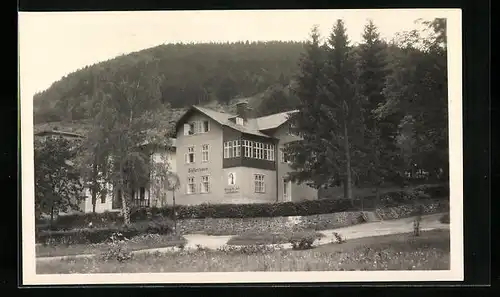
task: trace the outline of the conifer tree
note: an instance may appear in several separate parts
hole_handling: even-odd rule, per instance
[[[322,100],[324,96],[322,90],[323,78],[324,80],[323,71],[325,60],[325,50],[321,43],[318,27],[314,26],[311,31],[310,39],[305,46],[305,51],[300,60],[299,65],[300,71],[294,81],[293,92],[298,102],[297,113],[293,113],[290,117],[289,121],[293,131],[302,136],[302,140],[288,143],[283,151],[291,162],[291,167],[295,170],[289,173],[290,179],[299,183],[308,182],[313,186],[317,188],[329,185],[333,183],[332,172],[337,172],[331,168],[337,168],[337,164],[333,152],[336,148],[330,147],[334,145],[327,141],[329,133],[328,123],[324,121],[324,117],[321,117],[321,110]]]
[[[355,62],[344,24],[342,20],[337,20],[328,40],[328,48],[325,72],[324,90],[325,94],[324,104],[322,106],[323,114],[325,114],[330,131],[328,141],[335,143],[335,147],[337,151],[335,155],[339,163],[339,175],[342,179],[344,187],[345,198],[349,199],[353,199],[352,189],[354,180],[352,175],[356,174],[355,158],[359,158],[360,153],[359,148],[364,128],[360,105],[356,96],[355,87]]]
[[[357,147],[362,127],[362,121],[359,113],[360,109],[355,96],[354,85],[354,74],[355,68],[351,54],[351,50],[343,22],[338,20],[326,44],[320,45],[318,32],[313,29],[312,40],[301,64],[301,74],[298,78],[297,96],[301,102],[299,112],[292,115],[291,119],[295,130],[303,137],[303,141],[297,141],[287,145],[286,152],[292,162],[292,167],[296,172],[290,174],[291,178],[300,181],[312,180],[316,187],[337,185],[340,180],[344,184],[345,198],[353,199],[352,191],[354,166],[352,158],[357,156]]]
[[[363,149],[365,157],[363,161],[363,170],[362,174],[364,181],[371,185],[375,186],[377,198],[379,193],[379,188],[383,183],[386,178],[394,174],[394,169],[397,164],[397,151],[395,140],[397,133],[399,118],[397,113],[383,118],[378,118],[374,112],[378,106],[385,102],[385,98],[383,92],[386,77],[389,72],[387,60],[387,45],[381,40],[375,24],[370,20],[364,30],[362,43],[359,46],[357,53],[357,77],[356,81],[357,91],[357,95],[362,104],[363,112],[363,119],[365,128]]]

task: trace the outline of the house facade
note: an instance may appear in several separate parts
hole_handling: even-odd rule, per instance
[[[176,128],[177,156],[177,171],[182,187],[176,192],[176,203],[189,205],[205,203],[217,204],[226,203],[255,203],[296,201],[317,199],[317,190],[305,184],[296,184],[287,180],[288,173],[292,170],[282,151],[285,144],[291,141],[301,140],[298,136],[289,133],[288,116],[290,112],[281,113],[259,118],[248,118],[247,103],[243,102],[237,105],[237,114],[233,115],[195,106],[188,110],[177,123]]]
[[[176,173],[176,144],[175,139],[171,139],[168,148],[157,149],[150,153],[150,172],[148,181],[141,186],[131,190],[130,195],[132,199],[131,207],[160,207],[173,204],[173,193],[167,190],[163,184],[159,181],[159,177],[156,171]],[[121,211],[122,205],[121,199],[123,198],[123,193],[109,184],[108,189],[109,194],[105,197],[101,197],[96,204],[96,212],[113,211]],[[92,212],[92,203],[88,193],[83,212]],[[97,205],[99,202],[102,206],[98,210]]]
[[[172,203],[172,193],[163,189],[155,188],[157,185],[154,181],[150,181],[142,186],[132,190],[130,194],[133,199],[132,205],[142,207],[160,207]],[[151,153],[151,157],[152,171],[150,175],[151,179],[155,176],[154,170],[158,169],[158,165],[171,172],[176,172],[176,150],[175,139],[172,138],[168,148],[158,149]],[[101,180],[101,185],[105,186],[107,190],[105,195],[97,195],[95,206],[95,212],[100,213],[108,211],[121,211],[121,201],[122,193],[113,188],[111,184]],[[35,133],[35,137],[43,141],[48,137],[62,137],[79,143],[85,137],[79,134],[55,130],[46,130]],[[91,195],[90,185],[85,185],[83,191],[85,198],[79,205],[80,212],[93,212],[92,193]]]
[[[171,139],[171,143],[163,149],[157,149],[150,154],[152,167],[149,179],[145,184],[131,191],[132,206],[145,207],[160,207],[173,204],[173,193],[157,183],[155,171],[159,168],[177,174],[181,186],[175,191],[176,204],[191,205],[206,203],[215,204],[289,202],[318,199],[317,190],[305,184],[298,184],[287,180],[287,174],[293,170],[282,151],[287,142],[300,140],[301,138],[290,133],[288,115],[296,111],[279,113],[263,117],[253,118],[248,117],[247,104],[243,102],[238,104],[236,114],[223,113],[193,105],[177,122],[175,128],[176,137]],[[120,211],[123,193],[107,183],[107,194],[96,198],[95,212]],[[90,188],[86,187],[84,191],[86,197],[79,207],[82,212],[92,212],[93,208]],[[47,133],[37,136],[57,135],[65,137],[83,138],[83,136],[64,132]]]

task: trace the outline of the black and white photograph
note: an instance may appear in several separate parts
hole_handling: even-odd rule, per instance
[[[22,224],[23,284],[227,283],[385,281],[440,281],[463,280],[462,73],[461,10],[429,9],[326,10],[253,10],[70,12],[19,12],[19,48],[22,161]]]

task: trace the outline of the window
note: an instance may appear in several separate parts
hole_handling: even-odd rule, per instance
[[[264,175],[260,174],[255,174],[254,178],[255,186],[255,192],[258,193],[265,193],[265,188]]]
[[[254,151],[255,147],[255,143],[253,141],[249,141],[249,149],[250,153],[249,157],[252,158],[255,156],[255,152]]]
[[[233,141],[228,141],[224,143],[224,158],[232,158],[234,156],[233,153]]]
[[[185,156],[185,161],[187,164],[194,163],[195,161],[195,148],[194,146],[190,146],[189,148],[188,146],[188,152]]]
[[[140,194],[139,192],[140,196],[140,200],[145,200],[145,189],[144,187],[140,187]]]
[[[240,157],[241,153],[240,141],[239,140],[235,140],[233,141],[232,142],[232,157]]]
[[[192,135],[196,133],[197,129],[197,122],[191,122],[193,123],[189,123],[189,135]]]
[[[190,125],[186,123],[185,125],[184,123],[184,135],[191,135],[191,129]]]
[[[234,140],[230,141],[224,142],[224,150],[223,155],[224,153],[224,158],[229,158],[240,157],[241,155],[241,144],[240,140]]]
[[[289,159],[286,153],[283,148],[281,149],[280,150],[281,162],[284,163],[289,163]]]
[[[202,176],[201,179],[201,193],[209,193],[210,191],[210,187],[209,176]]]
[[[223,157],[225,158],[229,158],[229,144],[228,142],[224,142]]]
[[[235,173],[229,173],[228,176],[228,185],[233,185],[237,184],[235,182]]]
[[[194,177],[188,177],[187,188],[187,194],[191,194],[195,193],[196,185],[195,186],[195,181]]]
[[[263,153],[264,147],[263,143],[256,143],[257,149],[256,151],[257,153],[255,157],[255,158],[259,159],[263,159]]]
[[[244,125],[244,121],[243,118],[237,117],[236,118],[236,124],[240,125]]]
[[[275,146],[271,144],[270,146],[269,144],[269,150],[268,154],[269,158],[270,161],[274,161],[275,159]]]
[[[208,144],[204,144],[203,146],[202,144],[202,162],[208,162],[209,160],[209,146]]]
[[[210,128],[209,122],[210,121],[207,120],[203,121],[196,121],[184,124],[184,135],[192,135],[200,133],[204,133],[209,132]]]
[[[207,120],[203,121],[202,122],[202,133],[206,133],[209,132],[210,128],[209,121]]]
[[[243,142],[243,146],[244,154],[245,157],[251,157],[251,145],[250,141],[246,140],[241,141]]]

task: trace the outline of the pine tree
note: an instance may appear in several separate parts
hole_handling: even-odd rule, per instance
[[[322,102],[324,95],[322,90],[324,77],[323,70],[325,63],[325,47],[321,45],[318,27],[314,26],[311,32],[311,38],[305,46],[305,51],[299,62],[300,71],[295,79],[292,91],[298,102],[297,112],[291,115],[289,121],[296,133],[302,136],[303,140],[288,143],[284,149],[294,171],[289,173],[290,179],[299,183],[306,182],[317,188],[334,184],[333,172],[337,172],[338,165],[335,156],[336,149],[333,142],[328,142],[329,134],[329,123],[325,121],[326,117],[322,115]]]
[[[354,158],[359,158],[359,151],[358,149],[363,131],[363,123],[360,105],[357,99],[355,89],[355,61],[352,55],[352,49],[350,45],[344,24],[342,20],[338,20],[328,40],[328,50],[325,71],[326,81],[323,89],[326,95],[322,109],[327,118],[330,135],[329,141],[336,144],[337,152],[336,157],[339,161],[342,169],[339,173],[344,184],[345,198],[352,199],[353,176],[356,170],[354,164]]]
[[[310,180],[317,187],[326,187],[338,184],[339,180],[343,181],[346,198],[352,199],[353,172],[355,172],[353,158],[358,158],[358,147],[362,128],[362,119],[353,84],[355,67],[343,22],[338,20],[326,44],[320,45],[318,32],[313,30],[312,38],[305,56],[301,63],[301,74],[297,79],[297,96],[301,102],[298,113],[292,115],[291,119],[296,131],[303,136],[303,141],[297,141],[287,145],[286,151],[292,162],[292,168],[297,171],[290,174],[290,178],[300,181]]]
[[[383,184],[385,179],[393,175],[396,164],[397,157],[397,153],[395,141],[399,120],[400,120],[397,114],[378,119],[374,113],[378,106],[385,102],[385,98],[383,92],[386,77],[389,73],[387,59],[387,45],[381,40],[375,24],[370,20],[364,29],[363,40],[358,49],[357,54],[357,78],[356,83],[357,91],[357,95],[362,104],[365,129],[364,138],[364,152],[365,156],[363,164],[363,174],[364,180],[370,184],[375,186],[377,198],[379,194],[379,187]]]

